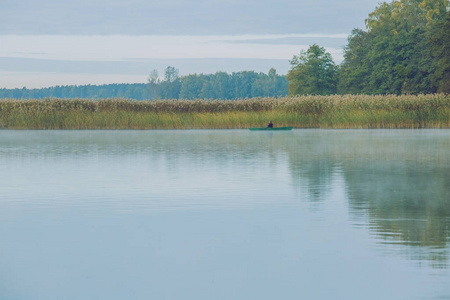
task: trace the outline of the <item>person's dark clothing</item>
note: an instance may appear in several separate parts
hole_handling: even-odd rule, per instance
[[[267,126],[269,128],[273,128],[273,122],[272,124],[271,120]]]

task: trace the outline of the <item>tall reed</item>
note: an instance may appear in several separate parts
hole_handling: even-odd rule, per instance
[[[78,99],[13,100],[9,99],[0,99],[0,128],[21,129],[136,129],[211,128],[242,128],[264,126],[271,119],[276,126],[292,126],[300,128],[450,128],[450,95],[440,94],[431,95],[375,96],[360,95],[330,96],[306,96],[275,98],[257,98],[238,100],[174,100],[140,101],[121,99],[104,99],[100,100]]]

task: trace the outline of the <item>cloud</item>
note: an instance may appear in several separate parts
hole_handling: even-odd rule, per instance
[[[257,43],[262,40],[280,39],[296,35],[254,35],[232,36],[124,36],[120,35],[110,36],[73,36],[51,35],[38,35],[24,36],[10,35],[1,37],[3,43],[0,47],[0,57],[14,57],[61,60],[88,61],[122,61],[128,58],[151,59],[218,58],[265,59],[290,59],[302,49],[306,49],[309,44],[284,43]],[[342,52],[342,48],[327,48],[333,55]],[[310,45],[314,40],[314,35],[308,35]],[[341,37],[346,35],[336,35],[331,38]],[[325,35],[319,35],[320,39]]]
[[[299,45],[303,47],[306,45],[310,45],[317,44],[323,47],[338,49],[342,49],[347,44],[348,34],[287,34],[285,35],[256,35],[252,36],[248,35],[239,36],[225,40],[221,40],[229,43],[244,44],[260,44],[263,48],[265,44],[266,45]]]
[[[334,1],[324,0],[249,0],[245,1],[229,0],[170,0],[162,1],[130,0],[126,1],[108,0],[3,0],[0,15],[0,34],[39,34],[108,35],[112,34],[135,35],[185,35],[189,34],[200,35],[247,34],[304,33],[318,32],[325,33],[350,32],[353,27],[362,27],[369,12],[374,10],[379,0],[338,0]]]

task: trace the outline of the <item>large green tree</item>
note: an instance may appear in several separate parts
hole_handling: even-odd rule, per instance
[[[438,92],[450,93],[450,11],[448,11],[445,18],[441,21],[436,23],[431,33],[430,40],[431,49],[432,55],[435,59],[436,68],[432,78],[432,83],[437,86]]]
[[[305,51],[303,50],[299,55],[295,55],[290,62],[291,68],[286,77],[289,82],[288,89],[290,95],[304,95],[308,94],[315,95],[327,95],[336,93],[337,85],[337,67],[333,61],[330,53],[326,52],[325,48],[319,46],[314,44]]]
[[[430,34],[445,16],[449,0],[396,0],[389,3],[381,3],[369,16],[366,20],[367,31],[356,29],[350,35],[348,44],[344,51],[344,61],[341,65],[339,76],[339,93],[354,93],[375,94],[430,93],[438,91],[442,78],[435,75],[438,65],[435,58],[431,55],[432,43],[430,43]],[[438,40],[442,40],[445,30],[438,33]],[[440,50],[436,52],[436,56],[441,57]]]
[[[370,43],[369,39],[371,38],[368,33],[360,29],[354,29],[348,39],[348,44],[344,49],[344,60],[341,64],[339,70],[339,74],[338,93],[357,94],[363,93],[366,89],[367,83],[366,79],[372,70],[372,66],[367,59],[367,55],[370,49],[366,46]]]

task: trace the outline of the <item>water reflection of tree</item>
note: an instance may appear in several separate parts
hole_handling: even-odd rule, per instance
[[[346,182],[348,186],[349,200],[351,212],[357,216],[363,216],[367,214],[370,220],[370,228],[379,239],[385,243],[412,246],[408,254],[411,258],[424,259],[425,252],[414,249],[415,246],[421,247],[428,255],[427,260],[433,261],[435,266],[445,266],[447,259],[447,243],[449,239],[450,217],[450,202],[449,198],[450,186],[450,171],[448,167],[437,165],[426,170],[427,166],[411,162],[386,160],[370,163],[359,161],[346,164],[343,168]],[[362,207],[361,202],[367,204]]]
[[[309,201],[318,203],[324,200],[330,191],[332,178],[336,170],[335,164],[331,161],[326,159],[319,159],[319,157],[304,157],[307,152],[297,151],[291,152],[289,154],[289,158],[291,163],[289,167],[292,175],[294,188],[300,192],[306,189],[306,196]]]
[[[325,199],[323,194],[329,187],[338,165],[343,175],[349,200],[349,206],[352,217],[363,221],[358,223],[364,223],[376,237],[379,243],[397,246],[384,248],[403,252],[407,257],[421,261],[426,260],[436,267],[446,267],[448,258],[448,242],[450,238],[450,161],[445,149],[449,149],[450,143],[448,139],[425,137],[419,140],[401,132],[397,135],[375,136],[356,133],[351,134],[340,132],[330,134],[326,132],[323,136],[317,135],[304,137],[303,143],[288,147],[290,167],[294,182],[306,183],[311,200]]]

